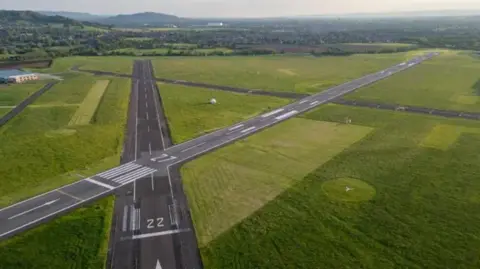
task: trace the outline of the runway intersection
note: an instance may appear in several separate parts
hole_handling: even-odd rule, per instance
[[[128,134],[122,165],[10,206],[0,210],[0,241],[31,228],[88,203],[114,193],[120,193],[123,198],[121,205],[116,204],[115,235],[116,246],[112,249],[113,257],[120,257],[118,262],[114,259],[111,263],[111,268],[156,268],[158,263],[162,268],[202,268],[186,199],[179,179],[178,166],[206,153],[248,136],[349,93],[357,89],[388,77],[412,67],[437,55],[435,52],[426,54],[386,69],[331,88],[320,93],[306,97],[278,109],[172,147],[171,141],[166,141],[167,136],[160,120],[162,112],[158,108],[159,100],[153,95],[156,91],[151,66],[148,61],[135,64],[139,72],[132,82],[132,97],[136,99],[128,113],[135,110],[136,116],[127,123],[135,126],[135,135]],[[127,194],[132,187],[132,195]]]

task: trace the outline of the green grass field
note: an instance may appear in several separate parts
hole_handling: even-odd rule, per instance
[[[211,90],[201,88],[183,87],[185,86],[159,84],[159,88],[174,142],[179,143],[211,131],[217,128],[224,127],[249,118],[273,108],[286,105],[290,100],[277,98],[260,96],[251,96]],[[216,98],[218,104],[214,105],[209,104],[210,98]]]
[[[127,74],[132,74],[132,64],[133,58],[129,57],[113,56],[98,57],[76,56],[72,57],[67,57],[59,58],[55,59],[51,67],[46,69],[36,70],[38,71],[52,73],[57,73],[68,72],[72,66],[77,65],[84,69],[105,71],[122,73]]]
[[[43,81],[33,81],[23,84],[12,84],[8,86],[0,86],[0,106],[14,106],[18,104],[26,98],[43,87],[47,82]]]
[[[126,112],[130,87],[130,80],[121,78],[112,79],[90,124],[85,126],[68,126],[70,119],[76,110],[77,106],[59,106],[28,108],[0,129],[0,163],[1,184],[0,193],[0,207],[36,194],[79,179],[78,174],[87,176],[112,166],[118,165],[123,140],[124,128],[126,121]],[[66,127],[76,132],[65,132]],[[68,95],[59,93],[60,99]],[[89,91],[90,85],[85,92]]]
[[[125,48],[121,49],[118,49],[113,51],[119,52],[123,52],[134,53],[139,56],[143,55],[154,54],[167,54],[169,50],[168,48],[143,49],[129,48]],[[227,48],[210,48],[208,49],[193,49],[192,51],[194,52],[203,53],[222,52],[226,53],[230,53],[233,51]],[[171,51],[173,52],[171,53],[180,53],[183,51],[187,52],[188,50],[189,52],[188,47],[184,47],[180,44],[177,48],[175,44],[174,47]]]
[[[29,108],[10,122],[0,130],[0,160],[2,164],[0,168],[1,177],[0,208],[12,203],[97,173],[118,165],[123,142],[130,85],[130,79],[114,78],[109,84],[90,125],[65,129],[70,117],[75,112],[76,106],[48,106]],[[53,268],[104,269],[108,248],[108,242],[113,209],[113,198],[110,197],[84,208],[79,209],[67,215],[0,243],[0,268],[18,269],[29,268]],[[69,134],[61,134],[67,131],[75,131]]]
[[[48,91],[41,96],[35,101],[35,105],[52,105],[75,104],[79,104],[83,102],[83,101],[98,78],[88,74],[75,74],[70,76],[64,80],[59,82],[55,85]]]
[[[420,115],[334,105],[326,105],[299,118],[291,120],[191,162],[185,166],[182,173],[191,208],[205,268],[320,268],[377,268],[478,268],[480,264],[479,215],[475,213],[480,209],[480,182],[476,178],[480,170],[477,164],[480,160],[476,146],[480,146],[480,123],[473,121],[449,119]],[[439,126],[448,126],[452,129],[461,131],[457,138],[444,141],[449,147],[440,149],[426,146],[424,141],[438,131]],[[344,125],[345,116],[352,118],[352,124]],[[352,189],[347,192],[340,191],[347,186]]]
[[[397,74],[386,80],[376,83],[369,87],[360,90],[348,96],[347,99],[354,99],[369,100],[387,103],[393,103],[444,109],[480,112],[479,98],[480,94],[480,76],[477,71],[480,67],[480,59],[472,57],[466,54],[448,52],[444,52],[443,54],[418,66],[404,72]]]
[[[113,210],[113,198],[107,198],[85,208],[79,209],[70,214],[54,220],[45,225],[22,234],[6,241],[0,242],[0,268],[19,269],[28,268],[35,269],[60,268],[83,269],[103,269],[108,249],[108,237],[111,224],[111,217]]]
[[[110,82],[109,80],[99,80],[95,82],[95,83],[88,93],[87,95],[73,116],[68,124],[69,126],[78,125],[85,125],[90,123],[94,115],[97,110],[98,105],[99,105],[104,94]]]
[[[208,57],[204,58],[192,57],[167,57],[155,59],[153,63],[157,77],[194,81],[249,88],[282,91],[293,91],[307,93],[318,92],[333,86],[361,76],[404,61],[406,57],[405,52],[395,54],[369,55],[357,55],[346,57],[322,57],[288,56],[228,57]]]

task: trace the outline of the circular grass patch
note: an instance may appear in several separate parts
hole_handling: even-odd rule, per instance
[[[50,138],[52,138],[62,136],[67,136],[72,135],[76,133],[76,130],[72,129],[59,129],[57,130],[47,131],[44,135]]]
[[[327,196],[332,199],[340,201],[353,202],[366,201],[371,199],[375,196],[376,192],[375,188],[369,184],[365,182],[358,179],[350,178],[340,178],[336,179],[327,181],[322,184],[322,189]]]

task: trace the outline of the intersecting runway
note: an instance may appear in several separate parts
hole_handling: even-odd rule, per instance
[[[134,160],[112,169],[63,187],[35,197],[0,210],[0,239],[4,239],[24,230],[31,228],[52,218],[104,196],[111,194],[123,186],[141,179],[137,187],[142,188],[150,188],[155,195],[142,201],[140,205],[135,203],[136,198],[132,198],[133,206],[121,207],[122,218],[117,220],[120,231],[129,231],[123,238],[130,242],[142,239],[145,243],[138,255],[146,255],[156,247],[162,247],[155,244],[148,245],[148,240],[164,237],[162,250],[166,256],[178,257],[181,250],[173,248],[175,237],[180,237],[190,233],[188,221],[188,208],[183,207],[181,202],[184,197],[175,196],[176,192],[182,193],[180,180],[173,180],[172,169],[194,158],[245,137],[338,98],[357,89],[388,77],[412,67],[437,55],[437,53],[426,54],[383,70],[334,87],[317,94],[304,98],[283,107],[229,127],[211,133],[175,146],[158,148],[148,139],[143,140],[139,145],[140,149],[135,149],[135,156]],[[197,268],[189,265],[180,266],[176,258],[163,263],[161,268]],[[157,262],[147,256],[144,268],[155,268]],[[153,116],[144,112],[142,121],[148,122],[158,120]],[[156,204],[152,207],[148,206],[143,210],[143,204]],[[112,267],[115,268],[133,268],[134,262],[127,267]],[[182,255],[195,255],[194,250]],[[161,132],[158,127],[155,131]],[[155,178],[148,179],[149,175]],[[163,136],[159,133],[156,137]]]

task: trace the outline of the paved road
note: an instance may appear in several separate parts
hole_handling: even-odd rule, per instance
[[[387,104],[379,103],[368,101],[354,100],[338,99],[331,102],[334,103],[344,105],[363,107],[386,110],[401,111],[423,114],[439,116],[443,117],[456,118],[460,118],[472,120],[480,120],[480,113],[464,111],[445,110],[429,108],[425,107],[412,106],[393,104]]]
[[[185,236],[191,233],[188,223],[189,217],[188,209],[183,208],[175,190],[179,185],[174,183],[173,168],[194,158],[245,137],[338,98],[357,89],[388,77],[394,74],[415,66],[423,61],[435,56],[432,52],[386,69],[334,87],[322,92],[302,99],[283,107],[248,120],[172,147],[167,148],[163,151],[152,151],[152,154],[144,154],[135,161],[126,163],[120,166],[79,181],[75,183],[32,198],[0,210],[0,239],[4,239],[19,232],[35,226],[63,213],[83,205],[88,202],[109,194],[120,188],[137,180],[152,175],[161,178],[153,184],[168,184],[172,200],[161,204],[171,204],[170,209],[159,209],[152,212],[169,212],[168,215],[153,215],[130,209],[126,219],[117,220],[122,223],[122,228],[131,225],[130,231],[135,231],[140,227],[139,234],[133,233],[125,234],[124,240],[133,239],[161,237],[169,235]],[[177,268],[178,264],[168,264],[161,265],[164,269]],[[166,189],[164,185],[155,185],[154,189]],[[149,224],[155,226],[153,230],[148,229]],[[198,268],[185,265],[185,268]],[[170,220],[170,225],[160,226],[169,222]],[[156,218],[150,223],[149,218]],[[147,228],[142,228],[146,221]],[[176,255],[169,252],[167,255]],[[145,143],[141,147],[145,149]]]
[[[54,86],[57,82],[52,82],[47,84],[37,91],[28,97],[6,114],[2,117],[0,119],[0,127],[7,123],[11,119],[16,116],[24,110],[27,106],[31,104],[39,97]]]
[[[156,78],[156,82],[157,81],[169,84],[175,84],[194,87],[199,87],[218,90],[231,92],[248,94],[255,95],[269,96],[282,98],[299,99],[309,96],[309,94],[305,94],[292,92],[272,91],[268,91],[264,90],[233,87],[205,83],[199,82],[194,82],[182,80],[178,80],[162,78]],[[122,77],[131,77],[130,75],[111,72],[100,71],[96,70],[89,70],[81,69],[77,66],[73,66],[71,70],[84,72],[91,73],[95,75],[111,76]]]
[[[155,268],[158,262],[163,268],[202,268],[197,250],[192,253],[188,251],[198,249],[192,223],[188,218],[179,223],[174,217],[173,194],[182,199],[177,199],[178,208],[188,208],[177,169],[171,169],[172,184],[164,173],[152,173],[130,184],[117,195],[110,247],[108,268],[144,268],[148,269]],[[172,145],[167,123],[154,79],[152,66],[150,61],[134,61],[131,101],[129,111],[129,119],[135,119],[127,128],[128,132],[124,153],[124,161],[131,161],[142,157],[151,158],[153,153],[162,151]],[[178,229],[181,223],[184,233],[178,234],[163,234],[158,237],[158,233]],[[126,195],[130,190],[132,195]]]

